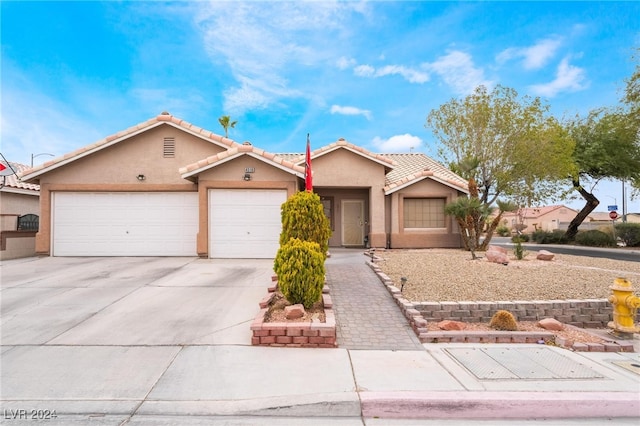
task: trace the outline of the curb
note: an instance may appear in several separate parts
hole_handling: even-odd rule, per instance
[[[566,418],[638,417],[640,413],[640,402],[637,393],[617,392],[468,392],[360,392],[363,417],[371,418],[444,419],[505,419]]]

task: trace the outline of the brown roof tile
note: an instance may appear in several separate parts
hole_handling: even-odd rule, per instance
[[[9,162],[9,164],[17,174],[10,175],[5,177],[4,185],[4,189],[15,189],[31,191],[38,193],[40,189],[40,186],[36,184],[32,184],[23,182],[18,176],[25,171],[30,169],[30,166],[18,163],[13,162]]]

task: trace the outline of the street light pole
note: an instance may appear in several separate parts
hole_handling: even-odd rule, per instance
[[[54,154],[46,153],[35,154],[35,156],[32,152],[31,157],[31,166],[33,169],[34,159],[40,156],[46,155],[51,156],[55,156]]]
[[[626,201],[625,184],[625,180],[622,180],[622,222],[625,223],[627,222],[627,218]]]

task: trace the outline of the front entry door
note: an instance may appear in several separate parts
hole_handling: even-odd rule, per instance
[[[364,200],[342,200],[342,246],[364,246],[364,227],[365,223],[364,218]]]

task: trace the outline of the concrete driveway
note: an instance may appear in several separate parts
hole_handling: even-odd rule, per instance
[[[1,271],[1,307],[2,345],[184,345],[217,344],[249,345],[251,334],[248,326],[258,311],[257,302],[264,296],[272,274],[272,260],[222,260],[187,258],[68,258],[45,257],[2,262]]]

